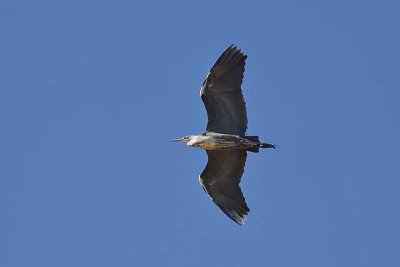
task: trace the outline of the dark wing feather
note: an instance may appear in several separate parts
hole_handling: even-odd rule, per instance
[[[208,121],[206,131],[244,136],[247,128],[247,120],[246,105],[242,93],[241,86],[244,75],[246,57],[237,47],[232,45],[223,52],[211,69],[201,89],[200,94],[206,108],[208,117]]]
[[[238,224],[243,224],[245,218],[249,211],[249,210],[239,184],[244,171],[245,164],[247,155],[246,151],[240,150],[236,150],[234,151],[207,151],[208,158],[208,162],[205,168],[199,177],[200,183],[205,191],[219,208],[230,218]]]

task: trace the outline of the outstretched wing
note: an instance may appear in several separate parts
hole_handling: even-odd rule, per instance
[[[245,101],[242,93],[241,86],[244,75],[246,57],[237,47],[232,45],[223,52],[209,72],[207,77],[202,86],[200,93],[201,98],[206,108],[208,117],[208,121],[206,129],[207,131],[244,136],[247,128],[247,117]]]
[[[208,162],[205,168],[199,178],[200,183],[205,191],[219,208],[231,219],[238,224],[243,224],[245,218],[249,211],[249,209],[246,203],[239,184],[244,171],[247,154],[245,150],[237,150],[233,151],[207,151],[208,157]]]

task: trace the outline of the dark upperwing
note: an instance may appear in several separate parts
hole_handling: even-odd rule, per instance
[[[233,151],[207,151],[208,158],[208,162],[205,168],[199,178],[200,183],[205,191],[213,201],[227,216],[238,224],[243,224],[246,216],[250,210],[247,205],[239,184],[244,171],[247,154],[245,150],[235,150]]]
[[[237,47],[232,45],[225,50],[211,69],[201,89],[200,94],[202,100],[207,110],[208,120],[206,131],[244,136],[247,128],[247,117],[245,100],[242,93],[241,86],[244,75],[246,57]]]

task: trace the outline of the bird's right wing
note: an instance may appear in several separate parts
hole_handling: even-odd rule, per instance
[[[202,86],[200,93],[201,98],[206,108],[208,117],[208,121],[206,131],[244,136],[247,128],[247,118],[246,107],[241,88],[242,81],[244,76],[246,56],[236,47],[232,45],[226,49],[218,59],[210,71]]]
[[[247,154],[245,150],[237,150],[233,151],[207,151],[208,157],[208,162],[205,168],[199,178],[200,183],[205,191],[219,208],[232,220],[239,224],[243,224],[245,218],[249,211],[249,209],[246,203],[239,184],[244,171]]]

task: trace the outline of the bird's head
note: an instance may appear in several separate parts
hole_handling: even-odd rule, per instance
[[[188,135],[190,136],[186,136],[179,139],[174,139],[170,141],[172,142],[182,142],[186,143],[190,142],[190,141],[192,138],[192,136]]]

